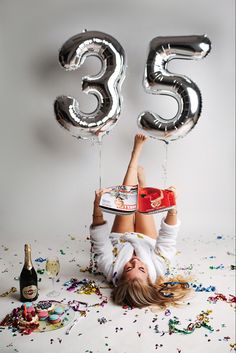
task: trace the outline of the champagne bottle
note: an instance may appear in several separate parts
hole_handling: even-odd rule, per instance
[[[24,250],[25,252],[25,260],[23,268],[20,275],[20,296],[21,296],[20,300],[23,302],[37,300],[38,296],[37,274],[33,266],[31,256],[31,248],[29,244],[25,244]]]

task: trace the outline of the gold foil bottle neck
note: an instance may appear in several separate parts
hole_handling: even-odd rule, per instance
[[[28,268],[26,269],[31,269],[33,266],[31,256],[31,248],[30,244],[25,244],[24,248],[25,252],[25,260],[24,267]]]

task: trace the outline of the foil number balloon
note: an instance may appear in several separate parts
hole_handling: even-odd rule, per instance
[[[121,108],[120,88],[124,79],[126,66],[125,53],[122,47],[115,38],[109,35],[98,31],[85,31],[82,33],[74,36],[65,42],[60,51],[59,56],[60,65],[67,70],[74,70],[78,69],[89,55],[97,56],[100,60],[102,65],[100,72],[95,76],[87,76],[82,79],[82,90],[86,93],[91,93],[97,98],[98,104],[96,110],[90,113],[84,113],[80,111],[78,102],[75,98],[68,96],[61,96],[57,98],[54,104],[54,109],[57,121],[75,137],[83,139],[95,138],[96,137],[101,138],[104,134],[109,132],[113,126],[117,123]]]
[[[169,72],[166,67],[169,61],[173,59],[200,59],[206,56],[209,52],[211,48],[211,43],[205,34],[198,36],[185,36],[163,37],[156,37],[150,42],[149,51],[144,77],[144,87],[147,93],[166,95],[172,96],[177,100],[178,106],[178,110],[175,116],[171,119],[165,119],[154,113],[147,111],[143,112],[138,118],[138,126],[145,131],[152,137],[168,142],[185,136],[196,124],[200,116],[202,103],[200,92],[196,84],[187,77],[182,75],[176,75]]]

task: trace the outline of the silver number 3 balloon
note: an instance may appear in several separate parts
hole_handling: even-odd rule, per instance
[[[199,89],[196,84],[187,77],[182,75],[176,75],[167,71],[167,65],[170,60],[175,59],[202,59],[210,52],[211,46],[210,41],[206,35],[184,36],[156,37],[150,42],[148,55],[144,78],[144,87],[147,93],[166,95],[174,97],[177,101],[178,105],[178,110],[175,116],[171,119],[165,119],[154,113],[147,111],[143,112],[138,118],[138,126],[145,131],[152,137],[168,142],[185,136],[196,124],[200,116],[202,103],[201,94]]]
[[[75,98],[68,96],[61,96],[57,98],[54,104],[54,109],[57,121],[74,136],[81,139],[86,139],[101,138],[104,134],[108,133],[117,122],[121,111],[121,106],[120,89],[125,76],[126,62],[124,50],[117,40],[107,34],[96,31],[85,31],[72,37],[64,43],[59,54],[59,59],[61,66],[67,70],[75,70],[80,67],[88,56],[92,55],[98,57],[101,62],[101,70],[96,76],[87,76],[82,79],[82,90],[86,93],[94,94],[98,101],[97,108],[92,113],[85,113],[80,111],[78,102]]]

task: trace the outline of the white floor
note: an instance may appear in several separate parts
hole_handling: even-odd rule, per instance
[[[0,329],[0,352],[5,353],[22,352],[20,353],[45,352],[87,353],[103,353],[107,352],[126,353],[142,352],[179,353],[222,353],[235,351],[234,318],[234,305],[223,301],[218,301],[214,304],[207,301],[207,297],[216,295],[211,292],[196,292],[194,296],[185,307],[176,309],[170,308],[170,312],[161,312],[155,313],[146,309],[125,309],[113,305],[109,297],[110,292],[102,278],[98,276],[94,277],[87,272],[79,272],[89,264],[89,241],[86,236],[65,235],[63,239],[37,240],[31,242],[34,261],[38,257],[47,257],[50,253],[59,256],[61,264],[60,280],[57,284],[57,288],[62,290],[59,299],[84,301],[90,304],[102,302],[96,294],[86,295],[68,292],[63,284],[71,278],[81,279],[86,278],[95,279],[96,283],[102,285],[101,291],[104,296],[108,296],[108,303],[103,306],[91,307],[86,317],[82,318],[72,330],[69,335],[65,335],[66,328],[44,333],[33,333],[28,336],[22,336],[18,333],[14,334],[11,329]],[[230,269],[234,262],[234,237],[222,234],[207,234],[194,240],[186,235],[179,239],[176,260],[176,269],[179,273],[195,275],[197,284],[205,287],[216,286],[216,293],[222,293],[228,298],[230,294],[234,294],[234,286],[235,270]],[[7,239],[2,239],[0,245],[0,256],[1,294],[14,286],[18,288],[19,284],[16,278],[19,274],[22,268],[24,240],[17,240],[13,243],[9,243]],[[187,327],[190,322],[194,322],[200,313],[211,309],[209,325],[214,329],[213,333],[202,327],[187,335],[176,333],[169,334],[168,321],[176,315],[181,324],[177,327],[182,329]],[[0,298],[0,319],[20,304],[18,297],[19,291],[15,294]],[[47,274],[39,275],[40,295],[38,300],[43,300],[51,285]],[[34,262],[36,269],[42,269],[45,263]],[[108,320],[103,323],[98,323],[101,318]]]

